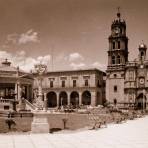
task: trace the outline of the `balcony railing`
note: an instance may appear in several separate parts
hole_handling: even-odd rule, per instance
[[[12,99],[0,99],[0,103],[11,103],[15,101]]]
[[[135,62],[128,62],[126,65],[126,67],[136,67],[137,65],[137,63]]]

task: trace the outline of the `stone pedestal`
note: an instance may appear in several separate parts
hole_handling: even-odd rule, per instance
[[[34,133],[49,133],[49,125],[47,115],[47,113],[43,112],[35,112],[34,114],[33,121],[31,127],[31,132]]]

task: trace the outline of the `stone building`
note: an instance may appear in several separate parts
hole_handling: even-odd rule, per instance
[[[104,79],[105,73],[99,70],[95,69],[91,69],[87,70],[83,70],[63,71],[51,72],[47,72],[43,74],[42,79],[43,99],[46,101],[47,98],[47,107],[50,108],[54,108],[58,107],[62,105],[71,105],[75,106],[80,105],[90,105],[95,106],[99,104],[103,104],[105,100],[105,83]],[[38,82],[39,84],[37,72],[33,74],[31,73],[27,73],[23,71],[18,68],[11,66],[11,64],[7,59],[1,63],[0,68],[0,109],[5,110],[15,109],[15,105],[20,102],[23,98],[28,100],[28,101],[32,102],[36,100],[38,96]]]
[[[95,106],[99,104],[103,104],[105,100],[105,83],[104,79],[105,73],[99,70],[95,69],[91,69],[87,70],[80,70],[66,71],[48,72],[44,75],[42,81],[42,85],[44,97],[44,100],[46,97],[47,101],[47,107],[50,108],[54,108],[63,105],[71,105],[75,106],[80,105],[90,105]],[[36,94],[38,84],[37,75],[35,75],[34,86],[34,94]]]
[[[147,48],[145,44],[143,43],[139,45],[139,53],[138,58],[133,60],[134,61],[128,61],[128,38],[126,35],[126,23],[122,18],[121,20],[121,15],[119,11],[117,14],[117,18],[112,22],[111,29],[111,34],[108,39],[109,41],[108,60],[108,64],[106,74],[107,75],[106,82],[106,98],[109,102],[123,106],[133,106],[139,109],[145,109],[148,99],[148,62],[146,58],[146,54]]]
[[[33,83],[33,79],[31,75],[30,74],[23,71],[18,68],[11,66],[11,62],[8,62],[7,59],[1,63],[0,68],[0,109],[4,109],[6,110],[13,109],[15,108],[14,104],[15,100],[17,102],[19,102],[21,98],[23,98],[27,99],[32,98],[33,94],[32,91]]]

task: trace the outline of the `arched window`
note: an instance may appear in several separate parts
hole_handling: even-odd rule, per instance
[[[141,59],[143,62],[144,58],[144,52],[141,52]]]
[[[115,85],[114,88],[114,92],[117,92],[117,85]]]
[[[117,58],[117,64],[120,64],[121,60],[120,62],[120,55],[118,55]]]
[[[120,49],[120,41],[118,41],[118,49]]]
[[[115,49],[115,42],[113,42],[112,47],[113,45],[113,49]]]
[[[112,59],[112,64],[115,64],[115,56],[113,54]]]
[[[114,78],[118,77],[117,76],[117,74],[114,74]]]

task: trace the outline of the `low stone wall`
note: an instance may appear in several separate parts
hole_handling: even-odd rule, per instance
[[[92,123],[89,118],[88,116],[89,116],[88,114],[84,114],[70,113],[61,113],[57,114],[51,113],[52,114],[47,114],[49,125],[51,130],[52,129],[64,129],[64,121],[62,120],[66,120],[66,128],[70,129],[71,130],[80,129],[78,128],[83,128],[90,125]],[[13,121],[15,121],[16,125],[14,126],[12,126],[12,131],[24,132],[31,131],[31,124],[33,120],[33,117],[30,116],[26,117],[22,115],[22,116],[20,115],[16,117],[12,117]],[[0,118],[0,133],[8,132],[8,126],[5,122],[6,118]],[[105,122],[111,122],[111,116],[108,114],[101,114],[103,115],[98,115],[100,119],[105,120],[107,121]]]

